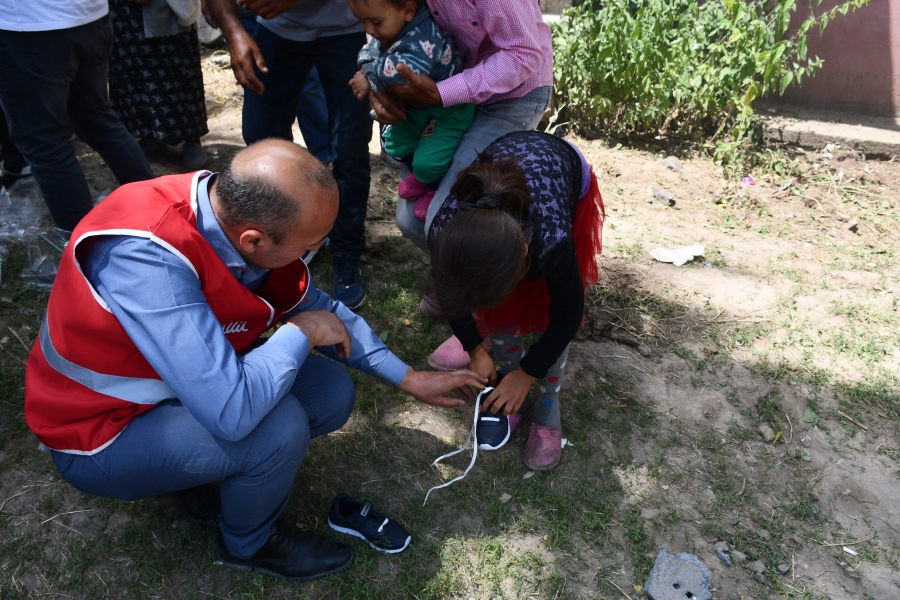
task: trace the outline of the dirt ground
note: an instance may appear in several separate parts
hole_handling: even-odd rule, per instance
[[[345,429],[313,442],[298,478],[287,517],[324,535],[327,508],[338,491],[365,498],[409,527],[414,542],[404,554],[385,557],[357,543],[354,569],[321,582],[295,585],[214,565],[215,534],[186,524],[166,498],[151,498],[132,503],[88,497],[59,479],[48,453],[40,452],[22,417],[23,364],[47,297],[22,286],[16,275],[24,259],[21,249],[11,248],[0,294],[0,598],[639,598],[659,548],[695,554],[709,567],[714,599],[900,598],[900,505],[896,500],[900,454],[900,342],[897,256],[900,164],[870,161],[834,146],[810,151],[787,148],[772,156],[771,167],[751,174],[753,185],[724,178],[721,167],[695,154],[569,138],[589,158],[599,179],[607,210],[600,285],[589,290],[585,326],[574,342],[561,402],[567,447],[556,470],[532,474],[520,463],[527,422],[500,452],[482,453],[467,480],[436,492],[423,508],[424,490],[463,472],[468,453],[433,469],[429,461],[461,444],[471,423],[471,410],[433,410],[366,376],[358,375],[359,406]],[[374,143],[365,274],[372,288],[363,314],[397,354],[418,368],[449,332],[446,325],[418,314],[417,303],[428,261],[396,230],[392,216],[397,174],[380,161]],[[211,131],[205,140],[213,170],[240,147],[240,94],[229,73],[207,53],[204,66]],[[704,254],[680,268],[651,259],[651,249],[704,245]],[[95,154],[78,145],[85,171],[98,180],[112,179]],[[153,156],[157,174],[179,172],[177,148]],[[330,287],[330,257],[324,251],[313,272],[325,290]],[[674,193],[674,206],[653,200],[653,185]],[[680,170],[669,169],[662,160],[671,152],[679,156]],[[716,543],[732,564],[717,557]]]

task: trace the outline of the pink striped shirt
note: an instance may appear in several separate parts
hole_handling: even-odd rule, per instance
[[[451,36],[466,65],[463,71],[436,84],[444,107],[468,102],[479,104],[524,96],[536,88],[553,84],[551,35],[549,27],[544,23],[537,0],[427,0],[432,16],[441,28]]]

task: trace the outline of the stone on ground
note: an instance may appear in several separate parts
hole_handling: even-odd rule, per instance
[[[667,552],[666,547],[662,547],[644,589],[645,593],[650,600],[711,600],[709,571],[705,564],[694,555],[683,553],[672,555]]]

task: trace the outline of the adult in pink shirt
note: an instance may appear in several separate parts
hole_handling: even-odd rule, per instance
[[[451,166],[438,188],[424,222],[413,215],[413,204],[399,199],[396,217],[398,226],[404,235],[428,254],[426,231],[446,198],[459,172],[472,163],[478,153],[499,137],[509,132],[535,129],[548,106],[553,82],[551,32],[543,20],[537,0],[426,0],[433,17],[440,27],[450,35],[465,62],[465,70],[437,83],[427,77],[417,75],[401,64],[397,68],[407,81],[404,85],[388,87],[388,93],[370,94],[370,102],[377,119],[384,124],[393,124],[406,117],[402,107],[392,101],[391,96],[436,105],[450,106],[462,103],[473,103],[478,106],[474,122],[457,149]]]

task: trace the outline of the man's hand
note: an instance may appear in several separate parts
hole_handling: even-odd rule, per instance
[[[357,100],[362,101],[371,89],[371,85],[365,76],[363,71],[359,70],[349,82],[352,91]]]
[[[244,8],[249,10],[266,19],[271,19],[280,15],[288,10],[295,4],[297,0],[238,0],[238,4]]]
[[[254,65],[263,73],[269,73],[262,54],[255,40],[244,30],[237,32],[228,40],[231,59],[231,67],[238,82],[244,87],[260,95],[264,92],[265,86],[258,78],[254,70]]]
[[[507,416],[518,411],[525,399],[535,378],[528,375],[519,368],[506,375],[496,388],[488,396],[480,406],[483,413],[492,407],[491,413],[502,409],[503,414]]]
[[[497,381],[497,370],[493,359],[480,343],[476,348],[469,352],[470,360],[470,364],[469,369],[481,376],[487,378],[488,385],[495,386]]]
[[[210,10],[206,0],[201,0],[201,12],[204,18],[210,27],[214,29],[220,29],[218,22],[215,18]]]
[[[210,24],[215,23],[220,26],[228,43],[231,59],[231,67],[238,82],[246,88],[258,94],[263,94],[264,86],[255,73],[254,66],[264,73],[268,72],[263,56],[257,44],[244,28],[238,17],[237,6],[233,0],[206,0],[202,6],[205,8],[204,16]]]
[[[370,105],[375,114],[375,119],[381,123],[388,125],[392,125],[398,123],[406,118],[406,112],[404,108],[396,104],[389,94],[385,92],[376,93],[372,92],[369,96]]]
[[[455,391],[469,400],[474,400],[470,386],[481,390],[488,380],[469,370],[459,370],[451,372],[424,372],[416,371],[410,367],[407,374],[401,382],[399,388],[422,402],[435,406],[448,408],[466,405],[464,400],[452,398],[445,395],[451,391]]]
[[[342,321],[332,313],[322,310],[314,310],[299,313],[286,320],[286,324],[296,327],[306,335],[312,347],[335,345],[338,356],[349,360],[351,347],[351,341],[346,327]]]
[[[386,89],[396,96],[410,100],[432,105],[438,105],[442,104],[441,96],[435,83],[431,78],[417,74],[404,64],[401,63],[397,65],[397,72],[405,79],[405,83],[397,85],[390,86]]]

